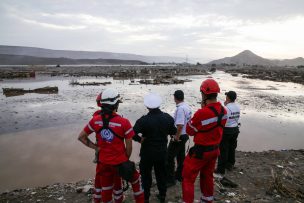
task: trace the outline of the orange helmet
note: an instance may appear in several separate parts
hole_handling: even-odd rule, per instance
[[[200,91],[205,94],[207,95],[209,94],[216,93],[220,93],[220,88],[217,82],[213,79],[207,79],[203,81],[200,87]]]
[[[97,96],[96,100],[98,108],[99,107],[101,107],[102,106],[101,101],[102,93],[99,93]]]

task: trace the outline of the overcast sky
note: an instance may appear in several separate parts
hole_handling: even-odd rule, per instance
[[[0,45],[12,45],[29,46],[56,49],[99,51],[104,51],[150,55],[187,57],[202,62],[234,55],[246,49],[266,58],[287,58],[304,57],[304,0],[103,0],[0,0]]]

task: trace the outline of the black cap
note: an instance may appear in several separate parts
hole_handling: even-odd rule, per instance
[[[182,101],[184,100],[184,94],[182,90],[177,90],[174,92],[174,96],[177,100]]]
[[[234,91],[228,91],[230,92],[226,92],[225,95],[233,102],[236,100],[237,96],[236,92]]]

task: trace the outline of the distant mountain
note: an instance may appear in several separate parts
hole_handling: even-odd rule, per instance
[[[62,58],[64,57],[58,58],[53,58],[35,57],[31,56],[15,55],[0,54],[0,65],[55,65],[59,64],[61,65],[92,64],[112,65],[114,64],[135,65],[144,65],[148,63],[140,61],[134,60],[129,60],[107,59],[78,59]]]
[[[73,59],[108,59],[131,60],[141,61],[149,63],[157,62],[155,63],[164,62],[164,63],[171,62],[175,62],[177,63],[184,62],[184,58],[177,57],[157,56],[148,56],[132,54],[124,53],[101,52],[85,51],[81,51],[59,50],[55,50],[40,48],[31,47],[15,46],[10,46],[0,45],[0,54],[15,55],[31,56],[35,57],[54,58],[61,58],[61,57]]]
[[[301,57],[293,59],[275,60],[267,59],[259,56],[255,54],[249,50],[246,50],[232,57],[227,57],[209,62],[209,64],[221,64],[223,63],[230,64],[245,65],[243,64],[252,65],[273,66],[293,66],[304,65],[304,59]]]

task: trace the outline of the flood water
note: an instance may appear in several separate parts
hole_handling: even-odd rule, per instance
[[[68,85],[72,78],[68,77],[50,77],[38,75],[34,80],[8,80],[0,81],[0,168],[0,191],[46,185],[58,182],[70,182],[94,177],[95,166],[92,162],[94,156],[94,152],[80,143],[77,139],[78,134],[89,120],[97,108],[95,104],[96,95],[106,87],[102,86],[74,86]],[[233,77],[229,74],[218,72],[211,75],[191,76],[179,77],[183,79],[189,79],[193,82],[176,85],[129,85],[130,80],[114,80],[110,78],[102,78],[86,77],[76,78],[80,83],[89,81],[102,82],[109,81],[113,83],[107,87],[113,87],[119,90],[123,98],[123,102],[120,106],[119,113],[130,120],[132,124],[147,111],[143,104],[143,96],[149,92],[158,92],[163,98],[162,110],[172,114],[175,107],[172,93],[179,88],[185,92],[185,100],[195,112],[199,107],[200,97],[199,87],[202,80],[211,76],[219,82],[222,92],[219,96],[219,101],[224,101],[224,91],[233,90],[238,93],[238,101],[241,107],[241,126],[237,150],[248,151],[278,150],[291,149],[304,149],[304,86],[293,83],[285,83],[247,79],[240,77]],[[10,87],[30,89],[43,87],[46,86],[58,86],[59,94],[36,94],[32,93],[14,97],[5,97],[2,93],[2,88]],[[134,143],[133,151],[131,159],[138,162],[139,145]],[[91,139],[95,139],[93,134]]]

